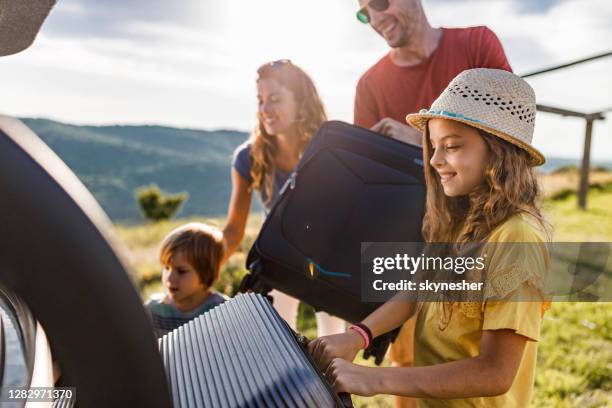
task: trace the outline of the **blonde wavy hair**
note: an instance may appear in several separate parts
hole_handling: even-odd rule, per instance
[[[540,189],[533,167],[529,166],[529,154],[519,147],[491,134],[478,130],[486,145],[489,153],[485,171],[485,182],[468,196],[458,197],[448,197],[444,193],[438,173],[431,165],[432,148],[427,125],[423,134],[424,171],[427,189],[425,212],[422,229],[426,242],[453,243],[484,243],[494,229],[516,214],[525,213],[533,217],[546,234],[550,227],[544,219],[539,209]]]
[[[281,85],[291,91],[298,105],[298,116],[296,126],[299,137],[297,141],[300,155],[321,125],[327,118],[324,106],[312,80],[302,69],[287,60],[281,60],[262,65],[257,71],[257,81],[268,78],[273,78]],[[276,137],[267,133],[260,115],[258,115],[258,122],[254,131],[251,136],[251,167],[252,187],[263,192],[268,202],[272,199],[275,176],[275,156],[277,152],[277,146]]]

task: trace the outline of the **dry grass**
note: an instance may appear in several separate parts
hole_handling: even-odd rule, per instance
[[[539,407],[559,406],[564,407],[578,406],[595,407],[612,406],[612,365],[610,358],[612,354],[612,342],[609,319],[612,303],[556,303],[546,316],[542,331],[543,339],[539,350],[536,389],[533,405]],[[565,198],[546,201],[544,207],[546,215],[554,223],[554,241],[612,241],[612,189],[606,188],[589,193],[587,212],[577,210],[576,195],[570,192]],[[196,220],[222,226],[223,218],[209,219],[187,219],[129,227],[117,226],[117,232],[131,252],[131,257],[141,284],[141,294],[144,300],[153,292],[160,290],[160,269],[157,259],[158,246],[163,237],[172,229],[183,223]],[[245,239],[238,251],[224,267],[217,289],[229,295],[235,293],[237,284],[246,271],[244,267],[246,254],[255,239],[261,223],[261,216],[250,216]],[[578,174],[575,170],[567,172],[540,176],[544,191],[548,197],[565,189],[575,190],[578,185]],[[316,332],[313,308],[303,305],[299,309],[298,329],[307,336],[314,336]],[[393,407],[392,397],[381,395],[371,398],[354,397],[355,407]],[[612,183],[612,173],[594,172],[591,176],[591,183]],[[359,358],[356,363],[368,365],[373,363]],[[389,365],[388,359],[383,363]]]
[[[571,170],[565,172],[545,174],[540,174],[539,178],[543,193],[545,197],[549,197],[561,191],[568,190],[577,191],[579,185],[580,177],[578,170]],[[589,185],[612,183],[612,172],[608,171],[592,171],[589,176]]]

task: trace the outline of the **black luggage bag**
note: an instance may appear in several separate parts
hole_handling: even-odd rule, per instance
[[[425,189],[421,148],[403,143],[363,128],[336,121],[323,124],[304,153],[298,165],[283,188],[266,219],[258,236],[247,257],[248,274],[242,283],[241,291],[250,290],[264,294],[275,288],[311,305],[318,311],[323,311],[351,322],[359,322],[381,304],[361,301],[360,259],[362,242],[422,242],[421,223],[424,207]],[[376,361],[383,360],[380,354]]]

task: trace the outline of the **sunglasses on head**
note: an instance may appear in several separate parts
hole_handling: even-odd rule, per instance
[[[276,68],[285,65],[292,64],[291,60],[287,59],[281,59],[269,63],[269,66],[273,68]]]
[[[367,7],[369,7],[378,12],[382,12],[386,10],[389,6],[389,0],[372,0],[367,3],[367,6],[360,9],[356,14],[357,19],[364,24],[368,24],[370,21],[370,16],[368,12]]]

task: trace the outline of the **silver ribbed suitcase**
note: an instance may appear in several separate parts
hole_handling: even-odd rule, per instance
[[[312,362],[302,340],[288,327],[264,296],[249,293],[239,295],[160,338],[159,345],[171,390],[174,406],[179,407],[340,407],[351,406],[349,395],[343,395],[341,399],[332,389]]]

